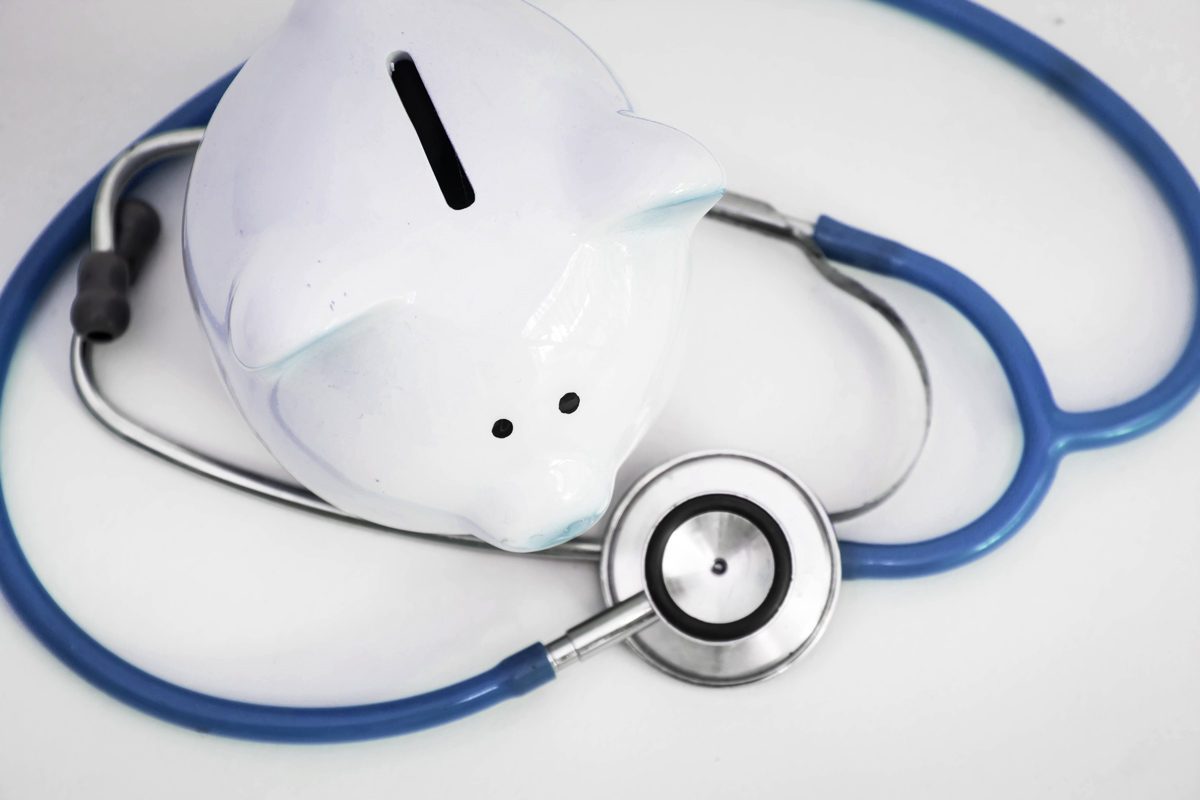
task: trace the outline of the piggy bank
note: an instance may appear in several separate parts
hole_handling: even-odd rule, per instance
[[[609,69],[580,39],[540,10],[517,0],[299,0],[280,30],[246,63],[218,106],[196,155],[185,206],[185,265],[192,298],[230,394],[256,435],[296,480],[333,505],[360,518],[400,529],[473,534],[507,550],[528,551],[550,547],[585,531],[611,500],[615,471],[646,430],[663,397],[663,375],[686,291],[690,232],[725,189],[722,169],[705,147],[675,129],[635,116]]]

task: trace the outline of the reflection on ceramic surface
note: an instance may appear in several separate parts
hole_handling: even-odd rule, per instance
[[[216,111],[194,164],[186,204],[185,249],[189,286],[224,378],[248,422],[280,462],[310,490],[350,513],[397,528],[474,533],[510,550],[542,549],[575,536],[592,524],[609,502],[616,469],[644,432],[657,408],[687,282],[687,250],[692,228],[724,190],[721,168],[703,146],[674,129],[634,116],[622,91],[602,62],[574,35],[539,10],[515,0],[358,1],[300,0],[281,30],[247,63]],[[390,74],[397,53],[411,57],[476,197],[468,208],[450,208]],[[559,403],[574,392],[578,406],[566,414]]]

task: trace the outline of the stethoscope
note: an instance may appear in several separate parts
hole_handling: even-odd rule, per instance
[[[1019,464],[1004,494],[976,520],[950,533],[921,542],[891,545],[836,541],[831,518],[810,491],[781,468],[749,455],[727,452],[691,454],[659,467],[636,483],[617,507],[601,547],[571,543],[552,555],[598,560],[607,609],[552,641],[522,649],[482,674],[432,692],[385,703],[325,708],[269,706],[221,699],[168,683],[119,658],[76,625],[45,590],[22,551],[6,511],[0,530],[0,587],[23,622],[61,660],[100,689],[150,714],[193,729],[242,738],[288,742],[348,741],[405,733],[448,722],[537,688],[572,664],[624,640],[649,662],[669,674],[702,685],[723,686],[761,680],[787,667],[814,645],[829,622],[842,578],[919,576],[944,571],[978,558],[1004,542],[1025,523],[1048,491],[1061,458],[1072,451],[1113,445],[1154,429],[1180,410],[1200,387],[1200,320],[1195,320],[1182,353],[1164,379],[1133,400],[1102,410],[1074,414],[1057,408],[1037,358],[1016,324],[988,294],[949,265],[823,216],[811,229],[758,201],[731,195],[713,210],[717,217],[795,242],[828,278],[884,315],[910,347],[928,387],[924,362],[904,326],[885,303],[832,271],[824,258],[907,281],[949,302],[975,326],[995,353],[1012,390],[1025,439]],[[230,73],[180,107],[78,193],[35,241],[0,294],[0,360],[7,375],[20,334],[41,294],[91,227],[93,251],[136,259],[142,235],[134,216],[118,216],[120,193],[137,172],[156,159],[194,149],[203,127],[233,77]],[[974,40],[1034,75],[1068,99],[1111,134],[1147,174],[1167,203],[1186,241],[1197,287],[1200,283],[1200,191],[1178,158],[1145,121],[1110,89],[1072,60],[1020,28],[964,0],[887,0]],[[125,417],[105,401],[90,378],[89,343],[78,336],[72,345],[72,369],[82,400],[113,431],[177,463],[240,487],[327,514],[339,513],[313,497],[168,442]]]

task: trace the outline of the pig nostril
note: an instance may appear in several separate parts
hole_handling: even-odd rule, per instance
[[[564,414],[570,414],[574,412],[578,409],[580,402],[579,396],[573,392],[568,392],[561,397],[558,404],[559,411]]]
[[[513,431],[513,424],[508,420],[503,418],[496,421],[492,427],[492,434],[497,438],[507,438]]]

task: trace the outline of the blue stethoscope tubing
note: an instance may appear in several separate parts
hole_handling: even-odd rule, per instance
[[[950,303],[978,329],[998,358],[1012,390],[1024,435],[1023,452],[1014,476],[1002,496],[976,520],[951,533],[917,543],[892,545],[840,542],[845,578],[894,578],[920,576],[947,570],[978,558],[1011,537],[1033,513],[1049,489],[1061,458],[1069,452],[1119,443],[1157,427],[1183,408],[1200,386],[1200,309],[1195,315],[1184,350],[1169,373],[1142,396],[1110,408],[1082,413],[1063,412],[1055,403],[1039,361],[1015,322],[983,289],[947,264],[823,216],[816,225],[814,239],[830,259],[915,284]],[[528,646],[481,674],[440,690],[388,702],[342,707],[286,707],[239,702],[202,694],[157,678],[113,654],[75,624],[43,587],[21,550],[0,488],[0,590],[29,630],[62,661],[96,687],[145,713],[198,731],[253,740],[295,743],[343,742],[409,733],[461,718],[550,682],[556,675],[542,643]],[[1100,80],[1064,54],[1010,22],[966,0],[880,0],[933,21],[989,49],[1043,81],[1103,127],[1143,169],[1166,201],[1186,242],[1193,273],[1194,307],[1200,283],[1200,191],[1180,160],[1144,119]],[[24,324],[58,269],[87,238],[93,201],[100,181],[98,174],[69,201],[29,249],[0,294],[0,398]],[[147,135],[206,123],[237,71],[221,78],[156,125]]]

